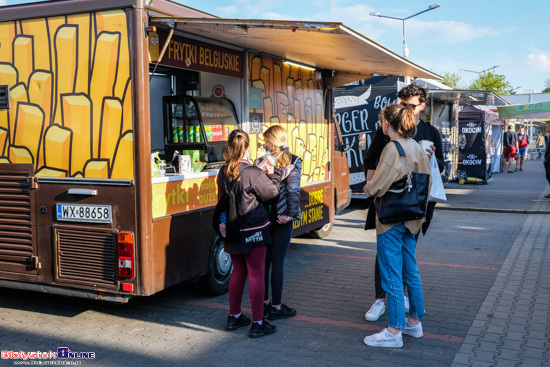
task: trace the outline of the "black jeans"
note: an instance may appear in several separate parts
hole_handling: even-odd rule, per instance
[[[293,225],[292,221],[285,224],[272,223],[271,229],[272,243],[267,245],[267,249],[265,265],[265,293],[264,300],[269,300],[269,285],[271,284],[272,296],[272,304],[277,305],[281,304],[283,284],[284,282],[284,266],[285,260],[289,247],[292,235]],[[271,282],[270,281],[270,273],[271,275]]]
[[[544,162],[544,165],[546,174],[546,178],[549,184],[550,184],[550,160],[548,160]]]

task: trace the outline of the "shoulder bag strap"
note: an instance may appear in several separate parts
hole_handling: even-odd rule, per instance
[[[409,192],[412,187],[412,173],[409,167],[406,157],[406,155],[400,143],[394,140],[392,140],[395,144],[399,153],[401,156],[407,170],[407,177],[406,184]]]
[[[227,187],[227,180],[226,181],[225,183],[226,187],[226,191],[228,194],[232,191],[236,184],[236,183],[241,175],[244,171],[246,169],[251,166],[249,165],[247,165],[240,171],[238,175],[233,182],[232,186],[231,184],[231,188],[228,192]],[[226,180],[227,178],[226,176]]]

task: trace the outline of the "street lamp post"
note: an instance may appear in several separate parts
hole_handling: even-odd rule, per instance
[[[464,69],[461,68],[460,70],[468,72],[477,73],[478,75],[479,86],[478,90],[481,90],[481,74],[494,69],[500,66],[498,65],[496,65],[492,67],[478,72],[479,71],[475,71]]]
[[[385,18],[393,19],[402,21],[402,26],[403,34],[402,38],[403,42],[403,55],[406,59],[407,58],[409,53],[409,50],[406,44],[405,29],[405,20],[412,18],[418,15],[435,9],[441,6],[438,4],[431,4],[427,9],[412,15],[405,18],[401,18],[382,15],[378,12],[372,12],[368,13],[372,16],[375,16]]]

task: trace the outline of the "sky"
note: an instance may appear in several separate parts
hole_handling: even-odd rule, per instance
[[[459,86],[466,87],[478,78],[480,72],[498,65],[492,72],[504,76],[518,94],[533,90],[539,94],[545,87],[545,81],[550,79],[550,33],[549,28],[550,0],[460,0],[439,0],[440,7],[416,16],[405,21],[405,35],[411,61],[440,75],[446,72],[457,74],[460,78]],[[179,3],[220,17],[252,19],[307,20],[341,22],[399,55],[403,55],[402,39],[403,31],[403,21],[372,16],[369,12],[378,12],[382,15],[400,18],[405,18],[424,10],[436,2],[412,0],[408,1],[388,0],[361,1],[355,0],[222,0],[174,0]],[[0,0],[0,6],[32,2],[17,0]]]

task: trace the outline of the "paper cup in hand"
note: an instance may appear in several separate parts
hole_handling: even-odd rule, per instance
[[[421,140],[421,142],[420,143],[423,150],[426,151],[426,149],[431,149],[431,147],[434,143],[432,141],[426,140]],[[427,154],[429,153],[427,152],[426,152]]]
[[[263,169],[268,166],[275,166],[276,161],[275,160],[270,154],[266,154],[260,161],[257,165],[259,168]]]

